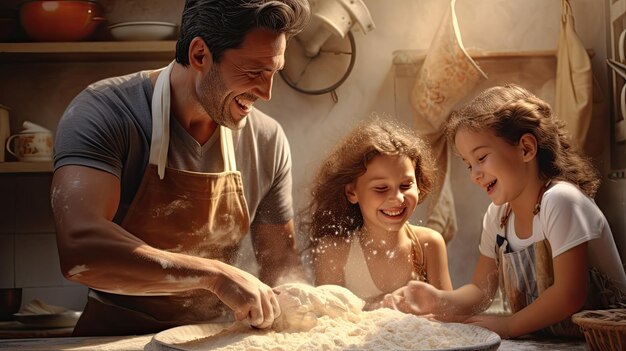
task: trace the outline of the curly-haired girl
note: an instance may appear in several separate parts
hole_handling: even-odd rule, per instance
[[[418,135],[393,119],[377,117],[362,122],[339,143],[322,164],[316,175],[312,191],[312,201],[307,209],[308,221],[304,222],[310,236],[316,285],[333,284],[346,287],[367,302],[366,308],[376,308],[382,297],[414,280],[426,281],[438,289],[451,290],[451,283],[448,268],[445,242],[440,233],[425,227],[412,225],[407,222],[417,206],[432,189],[434,170],[429,148]]]

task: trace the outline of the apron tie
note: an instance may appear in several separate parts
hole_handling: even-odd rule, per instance
[[[160,179],[164,179],[165,168],[167,161],[169,143],[170,103],[170,75],[175,62],[173,60],[159,75],[155,85],[152,102],[152,139],[150,153],[149,163],[157,166],[158,175]]]

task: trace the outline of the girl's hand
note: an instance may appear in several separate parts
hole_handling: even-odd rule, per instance
[[[429,314],[433,313],[437,314],[440,301],[440,291],[431,285],[427,283],[419,281],[411,281],[405,286],[400,288],[392,293],[385,296],[382,302],[382,306],[385,307],[395,309],[405,313],[411,313],[417,315]]]
[[[469,317],[464,323],[475,325],[488,329],[498,334],[502,339],[506,339],[510,338],[510,317],[508,316],[479,315]]]

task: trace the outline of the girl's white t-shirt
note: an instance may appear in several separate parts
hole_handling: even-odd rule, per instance
[[[541,201],[541,211],[533,218],[533,232],[529,238],[521,239],[517,236],[514,228],[515,216],[512,212],[507,223],[507,239],[512,250],[518,251],[536,242],[548,239],[551,247],[553,258],[580,244],[588,242],[588,264],[606,274],[614,280],[622,290],[626,292],[626,276],[611,230],[605,217],[594,201],[573,184],[563,181],[557,181],[545,192]],[[479,250],[482,255],[496,259],[496,234],[504,235],[504,230],[500,228],[501,218],[504,212],[505,205],[499,206],[491,203],[486,212],[483,219],[483,229],[479,246]]]

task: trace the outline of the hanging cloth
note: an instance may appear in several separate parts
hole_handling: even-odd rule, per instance
[[[582,149],[587,156],[592,157],[600,157],[605,147],[605,143],[597,141],[604,139],[609,133],[609,122],[607,118],[608,114],[606,102],[607,101],[603,94],[601,87],[595,76],[592,76],[593,82],[593,89],[591,118],[586,136],[586,139]]]
[[[557,62],[555,111],[558,117],[567,123],[566,128],[572,137],[573,142],[582,150],[586,140],[592,116],[593,96],[593,80],[591,64],[587,51],[576,33],[574,25],[574,19],[569,1],[562,0],[561,30],[557,48]]]
[[[443,132],[444,124],[449,114],[458,102],[474,90],[478,83],[487,78],[485,74],[465,50],[462,42],[455,11],[456,0],[450,0],[447,10],[432,41],[422,66],[418,74],[410,95],[410,100],[414,110],[414,121],[417,131],[432,145],[433,155],[437,161],[437,179],[441,179],[432,193],[428,213],[427,226],[440,232],[446,241],[450,241],[456,232],[457,228],[453,197],[447,172],[450,167],[450,150]]]

